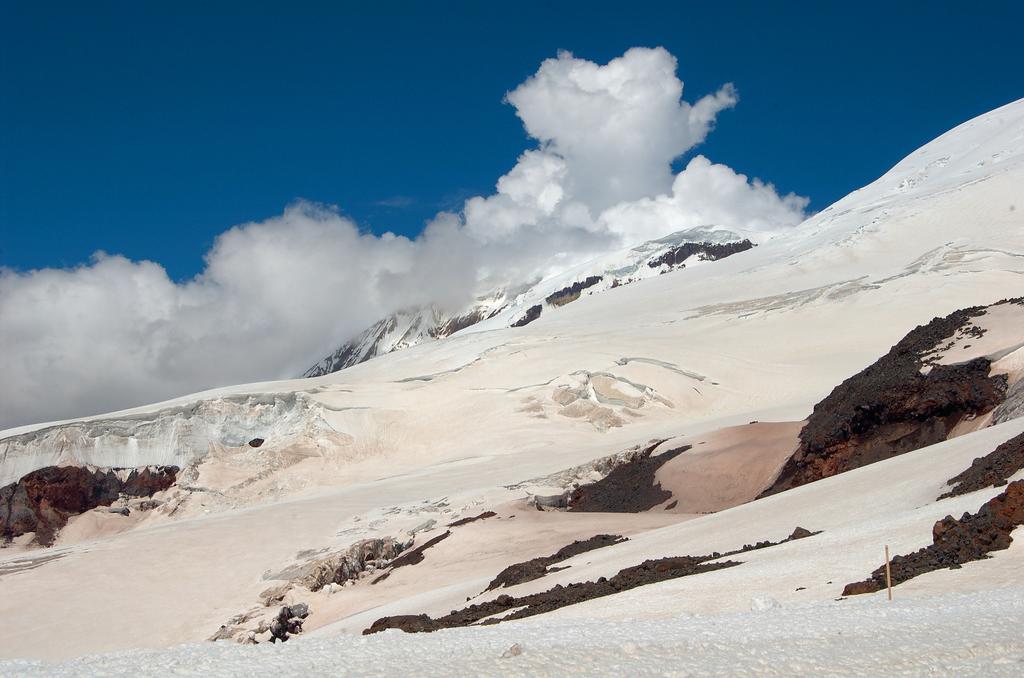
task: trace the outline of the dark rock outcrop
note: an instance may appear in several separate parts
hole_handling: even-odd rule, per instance
[[[451,531],[446,531],[425,542],[421,545],[412,549],[406,551],[392,561],[391,566],[392,570],[400,567],[417,564],[423,561],[425,551],[451,536]]]
[[[964,513],[959,520],[949,516],[935,523],[933,530],[933,544],[907,555],[897,555],[890,561],[891,578],[894,586],[925,573],[946,568],[957,568],[965,563],[987,558],[989,552],[1007,549],[1013,541],[1011,534],[1014,529],[1024,523],[1024,479],[1009,484],[1004,492],[983,504],[976,514]],[[843,596],[880,591],[886,587],[884,563],[866,580],[849,584],[844,588]]]
[[[748,238],[741,241],[720,244],[705,242],[695,243],[691,242],[685,243],[649,261],[647,266],[655,268],[665,265],[673,268],[677,267],[693,255],[700,255],[701,259],[713,261],[725,258],[734,254],[751,249],[755,246]]]
[[[514,564],[506,568],[491,581],[485,590],[489,591],[501,587],[508,587],[541,578],[547,574],[550,566],[586,552],[623,542],[627,539],[618,535],[610,535],[602,534],[583,540],[576,541],[562,548],[551,556],[535,558],[531,560]]]
[[[364,631],[364,636],[391,628],[398,628],[408,632],[427,632],[441,629],[473,625],[488,617],[505,613],[516,608],[521,608],[499,619],[483,621],[484,624],[523,618],[552,611],[570,605],[632,589],[639,586],[739,565],[736,561],[707,562],[710,557],[683,557],[643,561],[640,565],[624,569],[610,579],[602,578],[595,582],[574,583],[564,586],[558,585],[544,592],[518,597],[503,594],[491,601],[472,605],[435,619],[425,615],[401,615],[379,619]]]
[[[390,562],[390,569],[374,579],[370,584],[376,584],[388,578],[393,571],[398,568],[411,565],[415,565],[423,561],[425,556],[424,552],[447,538],[451,535],[451,531],[449,530],[434,537],[417,547],[405,551],[399,556]]]
[[[666,451],[657,456],[651,456],[657,445],[646,448],[627,461],[615,467],[602,479],[594,483],[580,486],[570,494],[567,503],[567,510],[573,512],[601,512],[632,513],[646,511],[670,499],[673,495],[654,481],[655,474],[660,467],[692,446],[686,446]]]
[[[511,327],[522,327],[532,322],[540,317],[542,310],[542,305],[534,305],[527,309],[523,316],[522,316],[511,325]]]
[[[939,496],[939,500],[968,493],[989,487],[1004,486],[1010,478],[1024,467],[1024,434],[1021,434],[998,446],[993,452],[982,457],[976,458],[968,469],[948,480],[947,484],[953,488]]]
[[[434,619],[426,615],[400,615],[378,619],[363,634],[370,634],[396,627],[407,632],[428,632],[441,629],[482,624],[486,625],[533,616],[592,599],[610,595],[649,584],[740,565],[742,562],[719,559],[748,551],[773,546],[817,533],[797,528],[791,536],[779,542],[764,541],[722,554],[716,552],[710,555],[671,557],[647,560],[638,565],[622,569],[610,579],[602,577],[595,582],[572,583],[564,586],[560,585],[539,593],[516,597],[504,594],[490,601],[471,605],[461,610],[453,610],[447,615]]]
[[[487,519],[496,516],[495,511],[485,511],[483,513],[473,516],[460,519],[448,524],[447,527],[459,527],[474,522]]]
[[[257,448],[263,445],[265,441],[265,439],[257,437],[250,440],[248,443],[249,447]]]
[[[838,386],[823,400],[817,404],[800,434],[800,445],[774,482],[761,496],[769,495],[937,443],[946,439],[959,422],[988,413],[1003,401],[1007,392],[1006,375],[990,376],[990,361],[983,357],[955,365],[936,364],[927,354],[945,346],[948,339],[958,332],[968,334],[982,331],[970,322],[988,307],[971,307],[932,321],[911,331],[882,358]]]
[[[599,283],[604,278],[601,276],[589,276],[583,281],[574,282],[570,285],[555,292],[545,298],[546,303],[553,306],[562,306],[578,299],[581,295],[582,291]]]
[[[283,607],[269,625],[270,637],[271,642],[275,643],[279,640],[283,642],[287,641],[290,636],[301,633],[304,621],[309,614],[308,606],[303,602],[289,606]]]
[[[35,541],[43,545],[52,544],[57,532],[66,524],[69,518],[101,506],[110,505],[124,495],[131,497],[148,497],[171,486],[175,481],[179,469],[175,466],[134,469],[90,469],[74,466],[42,468],[25,475],[17,482],[0,488],[0,538],[6,540],[28,533],[35,533]]]

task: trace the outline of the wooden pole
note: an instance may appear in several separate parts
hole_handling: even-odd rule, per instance
[[[887,588],[888,600],[892,601],[893,598],[892,593],[892,587],[890,563],[890,559],[888,545],[885,545],[885,571]]]

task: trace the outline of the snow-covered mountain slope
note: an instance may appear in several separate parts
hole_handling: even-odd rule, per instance
[[[361,539],[399,534],[434,520],[434,528],[526,495],[523,484],[656,439],[693,436],[748,422],[799,421],[840,382],[873,362],[916,325],[963,307],[1024,295],[1024,101],[1016,102],[956,128],[908,157],[885,175],[787,233],[713,265],[691,266],[580,298],[521,327],[509,328],[512,308],[438,342],[424,343],[319,378],[234,386],[82,421],[30,426],[0,433],[0,467],[14,475],[54,462],[88,462],[96,449],[123,465],[187,458],[197,486],[164,498],[173,509],[155,510],[127,529],[99,520],[49,551],[0,550],[0,616],[19,621],[0,635],[0,656],[66,657],[95,652],[200,641],[259,604],[261,593],[310,552],[332,553]],[[457,528],[481,541],[451,536],[418,564],[375,586],[361,583],[306,598],[315,612],[308,631],[339,643],[401,654],[405,637],[393,631],[364,641],[333,635],[361,629],[387,613],[447,612],[477,593],[498,570],[529,555],[545,555],[579,537],[619,529],[630,541],[586,555],[536,586],[604,576],[641,558],[700,554],[737,548],[747,540],[781,539],[799,525],[823,534],[744,555],[744,565],[639,588],[557,611],[551,618],[582,634],[580,617],[676,621],[687,614],[736,615],[762,593],[846,625],[838,587],[871,573],[886,542],[901,553],[928,543],[933,522],[948,512],[974,511],[994,490],[936,502],[945,480],[1023,429],[1019,418],[911,453],[706,516],[650,514],[629,523],[600,513],[570,524],[568,514],[514,508],[498,518]],[[900,586],[907,599],[965,590],[1021,596],[1021,550],[1017,543],[992,559],[926,575]],[[288,421],[220,412],[278,402],[303,404]],[[550,621],[541,618],[499,625],[493,638],[537,637]],[[203,423],[190,424],[186,448],[169,432],[194,409]],[[454,670],[469,667],[472,652],[459,650],[449,659]],[[426,643],[432,647],[481,629],[462,629]],[[999,658],[1019,657],[1024,648],[1007,644]],[[259,448],[247,448],[244,440],[266,438]],[[286,647],[306,648],[301,636]]]
[[[508,304],[508,295],[504,289],[479,297],[471,304],[455,313],[448,312],[434,305],[398,312],[375,323],[355,338],[341,345],[338,349],[305,372],[303,377],[318,377],[344,369],[381,355],[449,336],[464,328],[493,316]]]
[[[455,312],[450,312],[434,306],[401,311],[377,322],[305,372],[304,377],[318,377],[344,369],[381,355],[445,337],[493,317],[508,327],[526,325],[545,311],[550,312],[585,295],[601,292],[685,267],[718,260],[754,247],[751,240],[732,231],[706,226],[676,232],[662,238],[608,254],[533,284],[526,284],[510,290],[503,289],[478,297],[469,305]]]

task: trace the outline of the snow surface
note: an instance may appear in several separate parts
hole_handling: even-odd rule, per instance
[[[183,498],[181,510],[124,532],[34,552],[0,552],[0,656],[58,660],[92,653],[196,643],[250,605],[301,552],[340,548],[366,536],[389,534],[430,518],[439,523],[525,496],[521,484],[657,438],[696,435],[754,421],[798,421],[839,382],[872,362],[916,325],[959,308],[1024,294],[1024,99],[968,122],[914,153],[876,181],[775,239],[709,266],[694,266],[580,299],[515,330],[496,317],[441,341],[414,347],[317,379],[238,385],[80,421],[27,426],[0,432],[0,470],[9,477],[58,461],[135,465],[182,460],[208,488]],[[0,672],[244,672],[258,661],[316,672],[345,660],[353,672],[411,666],[422,672],[563,672],[569,666],[609,672],[631,658],[630,671],[755,672],[893,671],[1019,674],[1023,539],[991,559],[903,583],[892,607],[877,595],[835,603],[844,583],[862,579],[879,564],[883,543],[899,553],[927,544],[934,520],[976,508],[996,490],[935,502],[945,480],[1024,428],[1019,418],[921,451],[722,512],[649,529],[625,542],[566,562],[570,568],[516,588],[515,594],[609,574],[645,558],[729,550],[755,540],[785,538],[797,524],[824,534],[745,555],[741,566],[637,589],[514,624],[417,636],[390,633],[367,639],[349,636],[384,614],[446,611],[460,606],[497,572],[466,557],[456,580],[443,586],[412,568],[400,570],[371,595],[339,593],[335,617],[314,607],[308,633],[283,647],[196,645],[51,665],[0,664]],[[455,534],[449,557],[497,548],[495,541],[476,546]],[[558,530],[530,545],[541,556],[566,543]],[[750,613],[751,598],[766,595],[780,601],[781,609]],[[525,648],[518,657],[497,658],[515,641]],[[390,585],[410,587],[399,601],[388,597]],[[242,449],[253,436],[268,440],[257,450]],[[505,551],[506,565],[528,555]],[[580,396],[565,405],[566,389]],[[807,671],[784,662],[806,661]]]
[[[527,309],[537,305],[548,313],[557,312],[559,304],[551,304],[546,300],[550,295],[592,277],[601,279],[582,290],[583,295],[590,295],[663,274],[675,269],[710,263],[703,254],[695,254],[680,262],[650,267],[648,263],[686,243],[705,243],[714,244],[737,243],[745,238],[757,243],[764,235],[760,233],[741,234],[710,225],[682,230],[623,250],[612,252],[538,281],[506,289],[501,289],[479,296],[469,304],[457,310],[445,310],[433,305],[401,311],[379,321],[310,368],[304,375],[308,377],[322,376],[388,353],[435,341],[453,334],[453,325],[464,324],[470,318],[472,326],[482,319],[495,319],[489,326],[510,327],[524,316]]]
[[[678,615],[664,619],[537,621],[507,623],[498,626],[409,635],[396,630],[368,637],[299,638],[282,645],[244,646],[216,643],[86,657],[59,664],[28,661],[0,663],[0,671],[25,676],[137,676],[140,671],[153,675],[210,676],[262,675],[377,676],[384,672],[425,676],[486,676],[574,674],[608,676],[676,676],[819,675],[858,676],[878,674],[916,676],[1019,676],[1024,670],[1024,588],[1015,587],[970,594],[945,594],[923,599],[897,599],[892,603],[870,598],[796,605],[767,611],[706,615]],[[519,654],[508,651],[518,644]]]

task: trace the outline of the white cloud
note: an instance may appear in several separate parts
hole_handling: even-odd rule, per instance
[[[531,136],[539,140],[544,148],[565,160],[569,192],[596,211],[620,202],[666,192],[672,183],[670,162],[703,141],[713,125],[717,113],[736,104],[737,96],[731,84],[691,105],[682,99],[683,84],[676,76],[676,59],[664,49],[633,48],[603,67],[565,52],[543,62],[537,73],[506,96]]]
[[[89,414],[161,399],[216,385],[293,376],[378,318],[399,308],[429,303],[457,307],[475,293],[509,282],[521,282],[612,249],[691,226],[713,224],[744,231],[772,231],[801,221],[807,200],[791,195],[780,197],[773,187],[697,156],[674,178],[670,163],[705,140],[719,112],[735,105],[738,97],[730,84],[692,104],[683,100],[674,57],[662,49],[632,49],[603,66],[563,53],[542,63],[537,73],[506,96],[539,148],[525,151],[511,170],[497,181],[495,194],[467,200],[460,214],[440,213],[414,241],[391,234],[371,236],[333,210],[300,201],[267,221],[236,226],[221,234],[206,257],[205,271],[189,282],[173,283],[159,264],[99,254],[80,268],[0,272],[0,426]]]
[[[619,204],[605,211],[600,218],[604,227],[630,241],[641,241],[654,239],[668,232],[705,225],[720,225],[757,238],[754,233],[766,235],[796,225],[803,220],[808,199],[791,193],[780,197],[773,186],[757,179],[751,180],[722,164],[715,164],[699,154],[676,176],[670,193]]]

